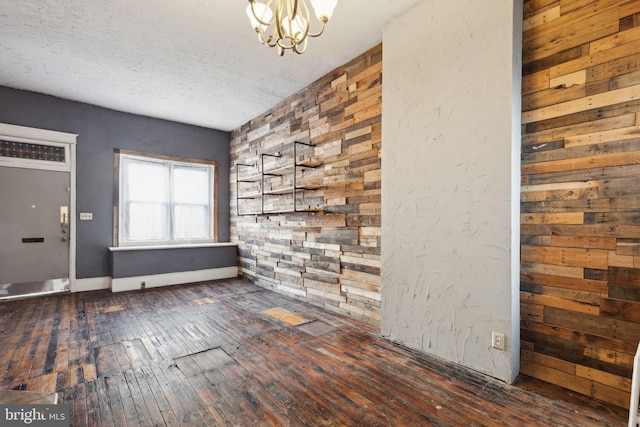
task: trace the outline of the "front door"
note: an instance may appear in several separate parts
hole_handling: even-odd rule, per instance
[[[14,167],[0,167],[0,235],[2,239],[0,246],[0,298],[21,295],[65,290],[69,289],[69,237],[70,172],[18,168]]]

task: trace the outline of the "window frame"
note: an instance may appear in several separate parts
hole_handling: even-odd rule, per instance
[[[178,157],[127,150],[114,149],[114,173],[113,212],[114,216],[113,243],[114,247],[130,247],[143,246],[147,247],[162,246],[181,246],[194,244],[218,243],[218,162],[211,160]],[[120,183],[122,178],[121,168],[122,162],[122,156],[133,157],[137,157],[144,160],[173,163],[177,165],[184,164],[206,165],[212,168],[211,174],[213,181],[210,198],[211,202],[210,218],[212,235],[211,239],[190,239],[146,241],[123,241],[122,234],[124,225],[122,222],[124,219],[122,212],[123,203],[121,203],[121,187]]]

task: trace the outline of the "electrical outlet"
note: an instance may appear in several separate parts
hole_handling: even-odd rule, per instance
[[[501,350],[505,350],[505,335],[501,333],[496,332],[492,332],[492,347]]]

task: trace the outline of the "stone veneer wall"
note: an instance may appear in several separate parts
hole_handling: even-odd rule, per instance
[[[231,192],[231,241],[239,243],[239,274],[263,287],[306,300],[316,305],[377,325],[380,320],[381,282],[380,261],[381,241],[381,140],[382,46],[378,45],[350,62],[328,74],[301,91],[231,133]],[[315,169],[299,170],[298,182],[312,182],[320,185],[320,189],[298,193],[301,203],[324,208],[321,212],[285,212],[281,213],[238,215],[236,195],[236,169],[241,178],[260,172],[262,153],[281,153],[292,160],[293,141],[309,141],[314,148],[302,150],[304,157],[321,161],[322,165]],[[265,207],[274,211],[291,209],[291,195],[265,195]],[[260,198],[239,200],[240,213],[260,211]],[[240,193],[243,197],[260,191],[260,181],[241,184]],[[274,185],[289,186],[292,175],[288,174]],[[266,157],[265,162],[274,161],[273,157]]]

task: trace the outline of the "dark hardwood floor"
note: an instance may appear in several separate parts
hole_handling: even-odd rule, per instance
[[[529,378],[522,378],[513,386],[381,340],[371,327],[263,289],[238,279],[125,293],[102,291],[0,303],[0,390],[58,391],[60,400],[71,404],[72,425],[128,426],[300,425],[423,426],[624,426],[626,413]]]

